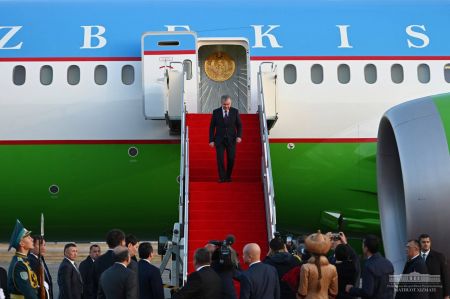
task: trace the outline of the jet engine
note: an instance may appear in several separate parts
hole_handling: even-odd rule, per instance
[[[450,222],[450,156],[449,152],[450,134],[450,94],[445,94],[409,101],[394,107],[386,112],[381,120],[378,133],[377,168],[378,199],[383,240],[386,257],[393,262],[396,273],[401,273],[406,260],[405,245],[409,239],[417,239],[420,234],[425,233],[430,235],[432,242],[432,248],[443,253],[449,261],[450,255],[450,245],[448,241]]]

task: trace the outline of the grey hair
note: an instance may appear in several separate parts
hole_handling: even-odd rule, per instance
[[[228,99],[232,100],[231,99],[231,96],[230,96],[226,94],[227,95],[222,95],[221,98],[221,103],[223,103]]]

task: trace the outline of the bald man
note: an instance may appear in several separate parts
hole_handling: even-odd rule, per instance
[[[241,280],[240,299],[280,299],[280,289],[277,271],[276,271],[275,267],[260,262],[261,250],[258,244],[254,243],[246,244],[243,250],[243,262],[249,265],[249,269],[242,274]]]

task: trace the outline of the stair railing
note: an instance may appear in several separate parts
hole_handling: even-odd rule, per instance
[[[180,172],[179,181],[180,185],[179,196],[179,220],[181,232],[179,232],[181,236],[182,248],[181,258],[183,262],[182,269],[182,281],[185,282],[187,278],[188,235],[189,195],[189,131],[186,125],[186,117],[187,111],[184,99],[184,81],[183,83],[183,94],[181,102],[181,137],[180,143],[181,147],[180,168]],[[186,73],[184,76],[184,80],[186,80]]]
[[[271,160],[269,143],[267,122],[265,110],[265,106],[262,75],[262,65],[267,64],[271,64],[273,69],[273,63],[269,62],[264,62],[259,66],[258,79],[258,86],[259,96],[258,111],[260,124],[262,151],[261,163],[264,191],[267,226],[268,240],[272,239],[276,230],[276,216],[275,195],[273,182]]]

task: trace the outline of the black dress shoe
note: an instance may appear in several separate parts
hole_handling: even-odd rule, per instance
[[[218,179],[218,183],[223,183],[227,181],[224,179]]]
[[[230,178],[228,178],[223,181],[227,182],[232,182],[232,179]]]

